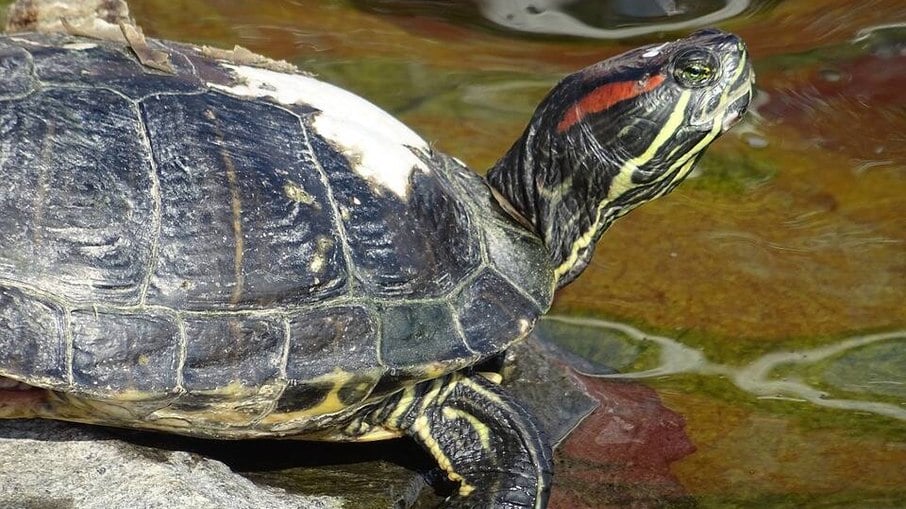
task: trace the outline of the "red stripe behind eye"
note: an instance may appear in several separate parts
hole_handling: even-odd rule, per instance
[[[664,81],[665,77],[661,75],[654,75],[643,81],[628,81],[609,83],[595,88],[570,107],[557,126],[558,132],[563,133],[590,113],[595,113],[606,110],[615,104],[638,96],[654,89]]]

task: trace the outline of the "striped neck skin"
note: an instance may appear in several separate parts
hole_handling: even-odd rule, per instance
[[[613,221],[639,205],[670,192],[688,175],[708,145],[742,117],[751,97],[753,76],[743,43],[733,35],[709,29],[672,43],[637,49],[569,75],[554,88],[539,107],[524,134],[488,173],[488,182],[534,230],[547,246],[560,288],[575,279],[589,263],[597,241]]]

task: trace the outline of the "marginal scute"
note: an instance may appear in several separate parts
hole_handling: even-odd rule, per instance
[[[285,333],[282,321],[261,319],[247,316],[223,316],[219,317],[191,317],[184,320],[187,349],[182,375],[183,387],[189,394],[201,394],[236,384],[237,398],[242,388],[255,388],[275,382],[280,376],[280,364],[285,341]],[[210,394],[215,398],[228,398],[231,394]]]
[[[260,420],[258,426],[276,433],[297,433],[312,429],[316,424],[331,418],[339,420],[355,412],[372,388],[380,373],[380,369],[360,367],[354,372],[349,372],[337,367],[328,373],[309,380],[290,379],[275,407],[274,411]]]
[[[139,314],[115,313],[91,309],[80,309],[72,312],[70,317],[73,339],[72,373],[76,392],[109,397],[118,393],[126,395],[133,393],[140,399],[144,395],[152,399],[163,399],[175,397],[177,386],[177,374],[180,334],[177,324],[173,318],[163,315],[156,315],[147,311]]]
[[[376,380],[373,376],[369,376],[368,371],[374,370],[367,370],[366,374],[358,375],[353,375],[340,386],[337,392],[337,396],[340,402],[347,406],[352,406],[361,402],[371,393],[376,384]]]
[[[390,304],[382,305],[379,311],[382,318],[381,357],[386,366],[397,368],[410,368],[423,366],[435,362],[451,361],[450,371],[455,369],[455,365],[473,361],[475,356],[458,335],[455,323],[447,304],[413,303],[396,305]]]
[[[63,330],[63,310],[51,303],[41,301],[15,288],[0,285],[0,376],[7,376],[22,380],[27,380],[29,384],[49,388],[62,388],[68,385],[65,355],[66,350]]]
[[[377,348],[377,325],[371,315],[365,308],[356,306],[339,306],[301,312],[289,317],[290,342],[285,375],[291,386],[299,386],[320,378],[332,384],[348,381],[350,374],[364,374],[379,367]],[[372,385],[376,383],[379,373],[375,373]]]
[[[457,302],[458,318],[469,346],[473,349],[484,354],[491,354],[502,350],[514,341],[523,337],[530,331],[535,319],[541,313],[536,304],[521,294],[497,274],[491,271],[485,271],[472,284],[463,289]]]
[[[328,381],[314,382],[296,382],[294,381],[286,386],[274,410],[275,413],[286,413],[312,409],[323,403],[328,396],[335,388],[335,384]],[[338,406],[335,410],[339,410],[343,406]]]

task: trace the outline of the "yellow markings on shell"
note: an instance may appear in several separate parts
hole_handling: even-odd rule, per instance
[[[285,431],[299,424],[304,424],[314,417],[332,414],[351,408],[349,404],[343,402],[340,398],[339,393],[354,377],[361,376],[362,373],[353,374],[336,367],[332,372],[302,382],[308,384],[320,384],[327,383],[331,384],[331,389],[317,405],[295,411],[285,412],[272,412],[259,422],[265,425],[275,425],[280,426],[280,431]],[[380,370],[374,370],[371,380],[376,381],[380,375]],[[366,383],[363,379],[362,384]]]
[[[325,260],[324,256],[319,253],[315,253],[309,265],[310,270],[314,273],[319,273],[323,271],[325,264]]]
[[[306,205],[312,205],[316,203],[315,197],[309,193],[300,185],[292,181],[287,181],[283,187],[284,194],[292,201]]]
[[[569,257],[554,270],[555,281],[564,276],[577,262],[581,251],[589,247],[601,225],[604,208],[614,199],[634,186],[632,182],[632,175],[640,167],[652,159],[657,152],[679,129],[685,116],[685,110],[691,99],[691,91],[683,91],[680,96],[665,124],[648,147],[642,154],[627,161],[613,178],[607,197],[597,205],[595,220],[591,227],[572,244]],[[688,155],[692,155],[698,151],[690,151]]]
[[[491,445],[490,438],[491,432],[487,425],[486,425],[473,415],[462,410],[450,407],[444,407],[442,411],[445,418],[449,420],[459,419],[464,420],[474,429],[479,439],[482,448],[490,453]]]
[[[234,273],[235,285],[231,294],[230,304],[239,304],[244,288],[243,262],[244,258],[244,239],[241,220],[242,212],[242,206],[238,173],[233,158],[227,150],[222,148],[225,137],[217,121],[217,117],[213,111],[209,109],[204,111],[203,116],[211,122],[216,137],[221,144],[220,156],[226,176],[230,197],[230,205],[232,216],[232,227],[235,247],[234,252]]]
[[[15,404],[0,401],[0,419],[26,419],[38,417],[38,413],[31,405]]]
[[[173,398],[163,399],[156,395],[140,391],[124,391],[104,399],[93,399],[77,396],[71,393],[47,390],[44,403],[33,408],[34,414],[40,417],[77,422],[118,426],[138,426],[147,427],[144,422],[144,418],[155,410],[165,406],[171,402]]]
[[[426,416],[422,415],[415,420],[411,430],[416,433],[424,446],[431,454],[435,459],[440,467],[447,473],[448,478],[452,481],[460,483],[459,493],[463,496],[471,494],[475,489],[475,487],[467,483],[463,477],[455,472],[452,463],[449,458],[444,452],[434,437]]]
[[[426,365],[421,371],[423,373],[422,380],[436,379],[441,377],[451,371],[451,366],[438,362],[434,362]]]
[[[153,421],[156,428],[161,430],[168,422],[189,421],[193,427],[222,428],[226,426],[250,427],[254,425],[255,421],[271,407],[273,401],[281,392],[282,384],[266,384],[259,387],[250,387],[235,380],[227,385],[209,390],[193,390],[190,394],[191,398],[208,399],[203,407],[195,409],[183,409],[177,404],[164,407],[152,413],[146,420]],[[175,427],[186,427],[177,423]]]
[[[323,236],[319,236],[316,242],[316,247],[309,265],[309,269],[314,273],[321,273],[325,268],[329,251],[333,247],[334,243],[330,238]]]
[[[120,402],[135,402],[158,401],[162,399],[162,394],[143,391],[135,389],[124,389],[126,390],[117,391],[105,397],[108,400]],[[175,399],[176,395],[174,394],[168,399]]]
[[[195,423],[188,419],[177,417],[165,417],[161,418],[157,418],[148,425],[154,429],[162,431],[175,430],[185,430],[194,427]]]

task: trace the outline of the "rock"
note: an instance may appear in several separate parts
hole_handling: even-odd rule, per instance
[[[525,341],[515,345],[508,351],[508,365],[505,369],[505,380],[504,385],[536,418],[552,444],[558,444],[597,407],[601,404],[587,393],[572,377],[572,371],[568,366],[572,365],[573,355],[553,344],[540,339],[534,334]]]
[[[670,470],[670,465],[694,452],[695,447],[685,432],[685,419],[665,406],[654,390],[638,382],[595,378],[576,375],[576,379],[601,404],[560,445],[555,454],[557,470],[549,509],[595,509],[633,507],[694,507],[693,500]]]
[[[291,494],[282,489],[258,485],[233,471],[223,463],[190,452],[164,450],[133,444],[114,438],[104,430],[58,422],[18,420],[0,422],[0,509],[65,509],[158,508],[189,507],[199,509],[254,509],[265,507],[276,509],[329,509],[343,507],[340,500],[328,497]]]

